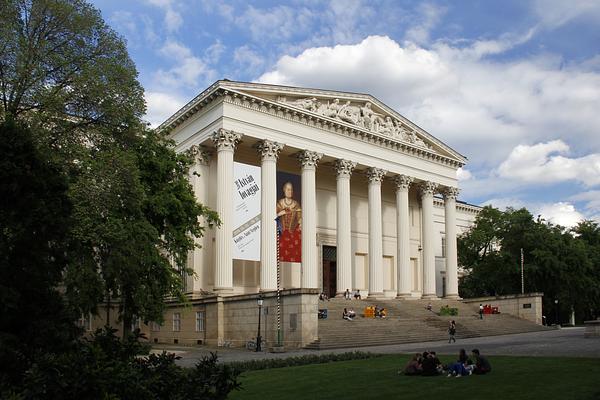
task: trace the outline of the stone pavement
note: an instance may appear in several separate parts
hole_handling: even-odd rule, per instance
[[[361,351],[386,354],[421,352],[425,350],[433,350],[440,354],[457,354],[460,348],[464,348],[468,351],[474,348],[479,348],[482,354],[493,355],[545,356],[600,357],[600,338],[584,338],[584,328],[577,327],[548,331],[464,339],[457,338],[457,342],[452,344],[443,341],[351,348],[319,351],[302,349],[280,353],[257,352],[236,348],[224,348],[190,347],[163,345],[154,346],[154,352],[166,351],[175,353],[183,358],[177,362],[183,366],[193,366],[199,358],[210,353],[216,351],[221,362],[240,361],[256,359],[281,358],[296,356]]]

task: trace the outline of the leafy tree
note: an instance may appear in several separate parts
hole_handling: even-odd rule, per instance
[[[565,316],[573,310],[583,319],[593,311],[598,309],[600,282],[598,271],[594,266],[599,264],[594,259],[594,244],[600,235],[596,233],[598,226],[586,221],[573,231],[548,223],[539,217],[536,219],[525,209],[516,210],[508,208],[504,213],[491,207],[484,207],[477,217],[474,226],[458,239],[459,261],[469,272],[461,281],[460,290],[462,296],[469,297],[521,293],[520,253],[522,248],[524,255],[525,291],[544,292],[544,308],[551,317],[555,316],[556,306],[554,300],[559,300],[560,315]]]
[[[60,282],[62,272],[66,264],[65,255],[71,207],[67,194],[68,185],[60,168],[52,163],[48,157],[37,149],[33,142],[33,133],[27,128],[8,120],[0,125],[0,387],[18,381],[23,373],[39,354],[64,349],[75,335],[72,316],[67,313],[57,287]]]

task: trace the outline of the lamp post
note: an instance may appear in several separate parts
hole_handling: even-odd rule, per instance
[[[559,300],[557,299],[554,300],[555,306],[555,322],[557,326],[560,325],[559,318],[559,308],[558,303],[559,305]]]
[[[258,308],[258,328],[256,342],[256,352],[258,352],[262,351],[261,346],[262,339],[261,334],[261,318],[263,302],[263,297],[259,296],[257,300]]]

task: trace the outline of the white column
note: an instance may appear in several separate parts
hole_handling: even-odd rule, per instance
[[[232,291],[233,286],[232,245],[233,221],[233,159],[234,151],[241,138],[241,134],[223,129],[220,129],[212,134],[212,139],[217,149],[217,199],[216,210],[222,223],[216,230],[215,245],[216,249],[215,260],[215,285],[214,290],[220,292]]]
[[[368,256],[369,264],[369,297],[383,297],[383,268],[382,263],[383,259],[382,232],[382,215],[381,192],[381,183],[385,175],[386,171],[374,167],[367,169],[367,174],[369,182],[368,190],[369,226],[369,252]]]
[[[316,240],[316,165],[321,158],[322,154],[306,150],[299,153],[298,156],[302,166],[301,180],[302,188],[301,204],[302,210],[302,229],[301,233],[302,249],[302,269],[301,288],[318,288],[318,278]]]
[[[435,279],[435,259],[433,207],[433,197],[438,185],[432,182],[423,182],[420,187],[422,207],[422,233],[423,279],[423,293],[422,298],[427,299],[437,299]]]
[[[212,155],[211,151],[203,146],[194,145],[189,148],[190,155],[194,158],[194,163],[191,167],[189,173],[189,177],[197,202],[203,205],[207,205],[208,201],[208,188],[209,166]],[[206,252],[209,247],[209,243],[210,237],[206,234],[200,238],[195,238],[196,247],[190,252],[189,264],[188,267],[194,271],[194,275],[186,278],[186,291],[191,292],[197,292],[210,289],[207,287],[208,273],[205,269],[208,265]],[[203,217],[199,217],[199,223],[205,226],[205,221]]]
[[[443,193],[445,201],[445,216],[446,268],[446,298],[455,299],[459,299],[458,288],[457,242],[456,217],[456,198],[459,192],[458,188],[448,187]]]
[[[337,295],[343,296],[346,289],[353,290],[352,279],[352,257],[351,234],[351,212],[350,189],[350,180],[352,172],[357,163],[346,160],[336,160],[334,166],[337,173],[337,211],[336,234],[337,246],[336,250],[337,256]]]
[[[414,178],[403,175],[399,175],[395,177],[396,189],[396,215],[397,237],[397,298],[407,298],[411,297],[411,292],[412,274],[410,262],[410,236],[409,213],[409,189]]]
[[[263,140],[256,146],[261,157],[261,258],[260,289],[263,291],[277,290],[277,266],[276,219],[276,204],[277,200],[276,183],[276,165],[279,152],[283,148],[283,144],[267,140]]]

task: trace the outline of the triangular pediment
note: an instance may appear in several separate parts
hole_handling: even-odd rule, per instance
[[[312,121],[319,120],[321,125],[336,126],[362,132],[370,137],[380,138],[386,142],[395,142],[405,148],[413,148],[417,151],[448,158],[461,165],[466,162],[466,158],[373,96],[366,94],[255,83],[239,82],[222,80],[217,82],[200,95],[162,125],[166,127],[174,121],[178,121],[186,115],[194,113],[193,109],[219,91],[224,91],[234,103],[242,105],[246,104],[259,110],[264,111],[275,106],[279,109],[285,109],[295,114],[309,115]]]

